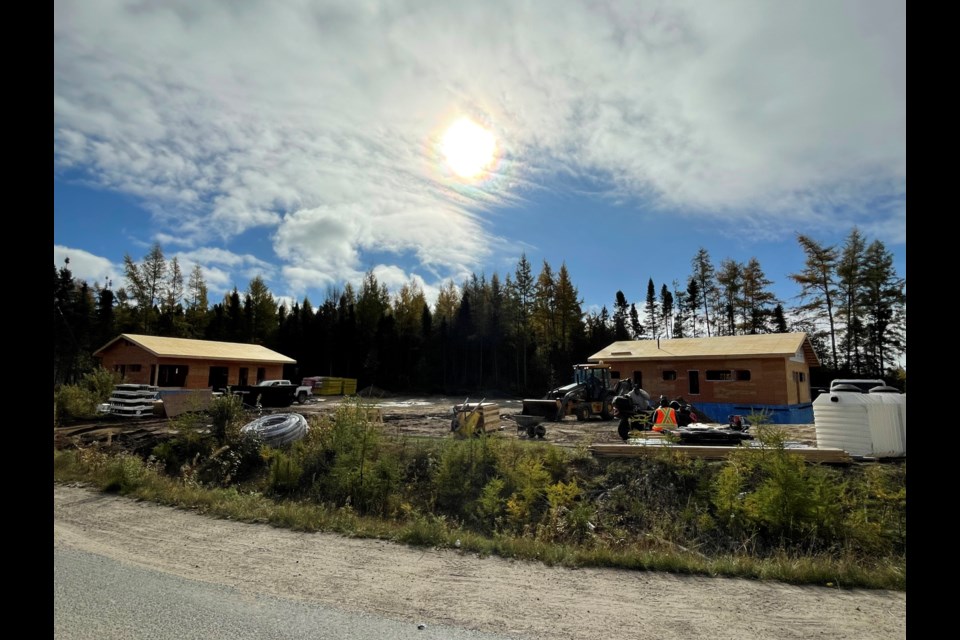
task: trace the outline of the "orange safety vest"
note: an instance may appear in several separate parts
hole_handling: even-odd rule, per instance
[[[652,428],[653,431],[662,431],[664,427],[673,427],[677,426],[676,411],[671,407],[658,407],[654,413],[654,425]]]

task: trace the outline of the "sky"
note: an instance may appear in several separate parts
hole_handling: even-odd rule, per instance
[[[140,262],[157,242],[168,260],[176,257],[185,276],[200,265],[213,303],[260,275],[278,301],[320,303],[348,282],[357,288],[370,270],[392,294],[405,284],[417,284],[432,303],[446,282],[460,284],[472,274],[504,280],[525,254],[536,277],[546,261],[555,273],[565,264],[586,312],[612,308],[618,289],[641,310],[649,285],[684,288],[697,250],[706,249],[713,262],[757,260],[784,306],[796,305],[799,287],[788,278],[805,267],[797,233],[839,247],[855,227],[869,241],[880,240],[893,255],[898,276],[906,278],[906,2],[883,0],[572,1],[328,0],[121,1],[54,0],[54,264],[91,284],[124,286],[124,255]]]

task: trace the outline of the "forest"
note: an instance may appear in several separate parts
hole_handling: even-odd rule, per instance
[[[432,306],[416,282],[407,283],[393,294],[369,271],[357,287],[330,288],[317,306],[307,298],[291,305],[277,301],[260,275],[253,278],[242,293],[237,288],[212,305],[200,264],[184,274],[176,257],[167,259],[159,243],[139,260],[124,256],[124,284],[114,289],[111,283],[89,283],[72,276],[68,259],[54,267],[54,387],[74,383],[99,366],[93,353],[121,333],[261,344],[298,361],[283,374],[293,380],[320,374],[358,379],[358,389],[371,385],[394,392],[456,394],[483,392],[538,396],[567,381],[571,367],[615,341],[737,335],[804,331],[810,336],[823,366],[810,372],[812,386],[822,386],[833,377],[878,377],[903,388],[906,370],[898,364],[906,351],[906,281],[896,273],[892,254],[880,240],[870,240],[854,227],[842,243],[830,246],[801,233],[796,238],[806,258],[789,277],[797,287],[796,306],[777,299],[758,259],[739,262],[726,256],[717,261],[702,247],[690,259],[690,270],[668,284],[648,280],[645,299],[630,303],[621,289],[611,293],[611,307],[586,312],[565,264],[556,268],[544,260],[537,273],[524,253],[512,273],[474,274],[460,284],[447,280]]]

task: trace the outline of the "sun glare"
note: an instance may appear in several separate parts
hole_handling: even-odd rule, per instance
[[[441,150],[446,161],[451,170],[462,178],[475,178],[482,174],[493,162],[496,150],[496,142],[492,132],[464,116],[452,124],[444,134],[441,143]]]

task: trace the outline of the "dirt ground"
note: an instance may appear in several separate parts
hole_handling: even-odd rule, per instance
[[[378,410],[382,418],[384,432],[396,435],[445,438],[454,436],[451,432],[452,408],[468,399],[462,397],[434,396],[403,396],[382,395],[362,399],[362,404]],[[175,434],[168,418],[134,418],[116,419],[106,418],[101,420],[86,421],[54,430],[55,446],[75,444],[109,443],[130,448],[148,449],[160,440]],[[617,420],[604,420],[594,419],[581,422],[569,415],[563,422],[543,422],[546,432],[541,441],[559,446],[572,447],[623,443],[617,434]],[[485,401],[497,404],[500,420],[500,428],[487,433],[488,437],[527,439],[525,429],[520,429],[511,417],[522,412],[522,400],[510,398],[489,398]],[[302,405],[296,403],[288,408],[264,410],[274,413],[297,412],[307,417],[333,414],[343,403],[356,404],[357,397],[329,396],[315,396]],[[779,425],[787,442],[816,448],[816,432],[813,424]],[[470,398],[469,402],[479,402],[481,398]]]
[[[819,638],[823,640],[892,640],[906,637],[906,593],[839,589],[840,585],[799,587],[771,582],[705,578],[620,570],[568,569],[472,555],[454,550],[408,548],[383,541],[351,539],[329,534],[309,534],[209,518],[188,512],[94,492],[79,486],[54,486],[54,543],[188,578],[208,582],[251,593],[315,602],[354,612],[368,612],[413,624],[454,625],[526,639],[577,640],[606,638],[673,640],[697,638],[752,640]],[[465,398],[384,397],[371,401],[382,413],[385,430],[407,435],[450,437],[451,408]],[[153,438],[169,429],[167,420],[145,420],[138,422],[77,425],[59,434],[59,443]],[[570,417],[562,423],[548,423],[544,441],[563,446],[619,442],[615,421],[578,422]],[[520,412],[520,400],[497,399],[503,427],[490,435],[500,438],[526,438],[506,416]],[[334,411],[344,398],[322,397],[285,409],[309,416]],[[815,446],[813,425],[784,426],[791,439]]]

